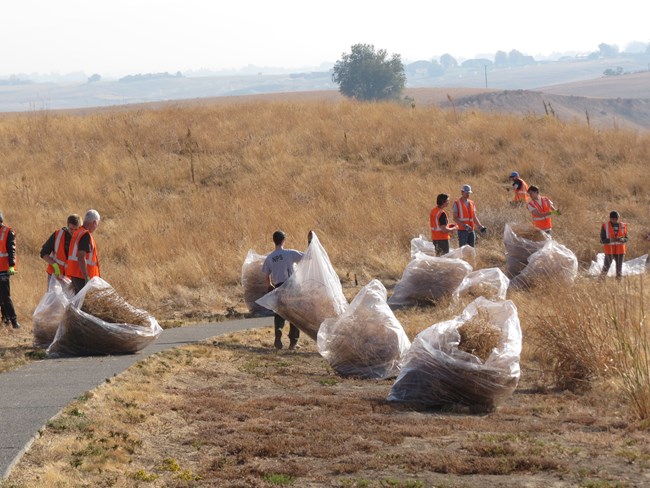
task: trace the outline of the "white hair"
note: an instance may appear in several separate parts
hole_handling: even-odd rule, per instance
[[[100,216],[99,212],[93,209],[89,209],[86,213],[83,220],[84,225],[89,224],[96,221],[99,222],[100,220]]]

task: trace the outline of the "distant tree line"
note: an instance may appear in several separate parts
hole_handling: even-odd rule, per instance
[[[151,73],[144,74],[128,75],[118,79],[118,82],[127,82],[144,81],[148,81],[156,79],[160,79],[179,78],[183,77],[182,73],[179,71],[175,74],[170,74],[169,72]]]

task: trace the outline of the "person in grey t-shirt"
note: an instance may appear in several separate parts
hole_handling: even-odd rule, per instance
[[[275,250],[268,255],[265,260],[263,266],[263,273],[267,276],[268,292],[282,285],[293,273],[294,265],[302,259],[303,253],[293,249],[284,249],[286,234],[279,230],[273,233],[273,241],[275,245]],[[276,349],[282,349],[282,330],[285,324],[285,319],[278,314],[274,314],[275,338],[274,345]],[[289,336],[290,341],[289,350],[294,350],[296,349],[300,331],[295,325],[290,323]]]

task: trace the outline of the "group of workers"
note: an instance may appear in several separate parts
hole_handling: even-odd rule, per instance
[[[97,248],[92,233],[97,229],[100,219],[99,213],[95,209],[91,209],[86,212],[82,222],[78,214],[72,214],[68,216],[66,226],[54,231],[42,246],[40,256],[47,264],[48,284],[51,276],[59,278],[69,278],[76,294],[79,292],[91,278],[100,275]],[[20,328],[13,303],[11,298],[9,277],[16,273],[16,243],[15,232],[5,224],[2,212],[0,212],[0,303],[3,323],[7,326],[10,322],[14,329]]]
[[[96,210],[91,209],[86,212],[82,222],[77,214],[69,215],[66,226],[53,232],[41,248],[40,256],[47,263],[48,283],[51,275],[58,278],[69,277],[76,294],[80,291],[91,278],[100,275],[97,248],[92,234],[99,226],[100,216]],[[476,230],[485,235],[488,229],[479,220],[474,201],[470,199],[472,187],[465,183],[460,189],[461,194],[452,206],[453,224],[445,211],[449,204],[450,195],[442,193],[436,196],[436,205],[430,212],[431,239],[438,255],[448,254],[450,250],[449,244],[452,232],[457,232],[459,248],[465,245],[476,246]],[[20,328],[10,293],[10,277],[16,273],[16,233],[4,223],[4,216],[0,211],[0,304],[3,324]],[[514,170],[509,176],[514,194],[513,205],[525,205],[531,214],[534,226],[548,234],[552,232],[552,216],[561,214],[548,197],[540,195],[538,187],[526,183]],[[609,221],[602,224],[599,241],[603,244],[605,257],[601,273],[602,277],[606,276],[612,263],[616,265],[616,275],[620,280],[628,235],[627,223],[619,222],[620,214],[614,210],[609,214]],[[268,280],[269,290],[281,285],[290,275],[294,264],[302,258],[302,252],[284,249],[285,235],[282,231],[276,231],[272,237],[276,248],[266,259],[263,270]],[[284,319],[276,314],[275,323],[275,348],[282,348],[281,338]],[[289,349],[295,349],[299,335],[298,329],[291,325]]]
[[[466,184],[461,187],[461,196],[453,203],[453,224],[450,220],[445,209],[449,204],[450,195],[442,193],[436,196],[436,205],[430,212],[431,239],[438,255],[448,254],[450,250],[449,243],[453,232],[457,231],[459,248],[465,245],[475,246],[476,234],[476,228],[484,235],[487,231],[487,227],[483,226],[478,218],[475,204],[470,198],[472,190],[470,185]],[[552,216],[561,214],[549,198],[541,195],[537,186],[527,184],[515,170],[509,176],[514,194],[513,205],[525,205],[532,216],[532,222],[535,227],[550,235],[552,231]],[[604,246],[605,257],[600,277],[606,276],[612,263],[616,264],[616,275],[619,280],[622,276],[622,267],[628,238],[627,231],[627,224],[619,222],[620,214],[615,210],[610,212],[609,221],[602,224],[600,237],[600,241]]]

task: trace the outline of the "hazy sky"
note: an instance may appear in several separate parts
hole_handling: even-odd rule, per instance
[[[334,62],[355,43],[366,43],[402,56],[404,62],[437,58],[445,52],[462,59],[514,49],[537,58],[556,52],[588,52],[597,50],[600,43],[617,44],[622,51],[631,41],[649,42],[648,8],[643,0],[592,1],[568,0],[523,1],[519,0],[337,0],[321,1],[299,0],[240,0],[229,2],[218,0],[6,0],[0,8],[0,77],[15,73],[67,73],[75,71],[108,76],[167,71],[238,69],[248,65],[291,68],[318,67],[321,63]]]

